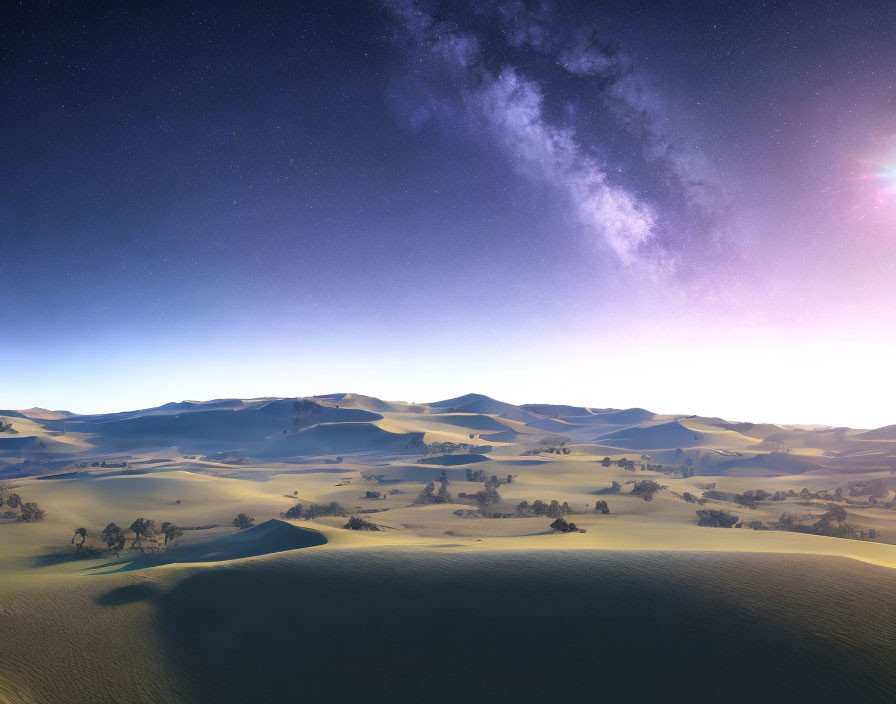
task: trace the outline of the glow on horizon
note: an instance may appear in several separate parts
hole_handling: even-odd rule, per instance
[[[294,354],[280,347],[263,349],[250,357],[235,349],[207,346],[189,352],[152,350],[122,354],[120,349],[105,357],[74,350],[65,383],[40,373],[40,359],[31,370],[16,359],[17,373],[5,379],[2,407],[23,408],[37,406],[81,412],[112,412],[160,405],[165,402],[229,397],[302,396],[348,391],[393,400],[428,402],[475,392],[513,403],[553,403],[603,407],[643,407],[658,413],[716,416],[735,421],[811,424],[871,428],[896,423],[891,401],[896,395],[895,378],[880,373],[890,366],[894,341],[856,336],[833,341],[817,336],[805,336],[796,341],[770,335],[748,335],[741,339],[692,336],[677,339],[645,335],[624,343],[580,338],[562,343],[542,340],[525,347],[495,341],[428,346],[405,343],[365,351],[337,344],[325,351],[312,349]]]

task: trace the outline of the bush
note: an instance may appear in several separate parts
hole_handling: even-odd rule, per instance
[[[255,525],[255,518],[251,517],[244,513],[240,513],[232,520],[232,525],[240,530],[250,528]]]
[[[424,488],[414,501],[414,505],[425,505],[447,503],[451,501],[451,497],[447,489],[447,479],[440,479],[440,487],[437,493],[435,489],[435,484],[432,480],[426,484]]]
[[[706,527],[715,527],[730,528],[739,521],[739,517],[723,510],[707,509],[695,511],[698,518],[698,525]]]
[[[517,514],[523,516],[545,516],[555,518],[570,514],[573,512],[567,501],[564,501],[561,505],[558,500],[553,500],[548,504],[541,500],[536,500],[531,504],[524,500],[517,505],[516,510]]]
[[[346,516],[349,512],[337,502],[332,501],[326,504],[312,504],[304,513],[304,518],[311,519],[327,516]]]
[[[353,530],[380,531],[380,528],[374,524],[357,516],[352,516],[343,528]]]
[[[879,537],[879,532],[875,529],[866,529],[860,525],[845,523],[846,513],[843,508],[835,505],[830,505],[827,513],[818,518],[814,523],[808,524],[804,521],[811,520],[812,516],[799,516],[784,512],[773,527],[780,530],[832,537],[861,540],[872,540]]]
[[[643,480],[641,481],[636,481],[633,486],[632,495],[641,496],[646,501],[651,501],[655,493],[665,488],[653,480]]]
[[[602,514],[608,514],[610,513],[607,502],[604,500],[600,500],[595,503],[595,511]]]
[[[31,502],[21,503],[21,513],[20,520],[29,523],[38,522],[44,519],[45,512],[35,503]]]
[[[578,531],[576,524],[568,521],[560,517],[550,524],[550,528],[556,532],[566,533]]]

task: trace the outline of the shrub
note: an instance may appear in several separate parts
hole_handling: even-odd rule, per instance
[[[380,528],[374,524],[357,516],[351,516],[343,528],[353,530],[380,531]]]
[[[167,546],[167,545],[183,535],[183,530],[172,523],[168,522],[163,522],[161,528],[161,532],[164,536],[164,545]]]
[[[37,522],[43,520],[45,513],[42,509],[40,509],[36,503],[31,502],[21,503],[21,513],[20,520],[28,523]]]
[[[250,528],[255,525],[255,518],[251,517],[244,513],[240,513],[232,520],[232,525],[240,530]]]
[[[698,518],[698,525],[706,527],[715,527],[730,528],[739,521],[739,517],[723,510],[707,509],[695,511]]]
[[[413,504],[420,505],[425,505],[447,503],[451,501],[451,496],[447,489],[447,480],[443,478],[440,481],[440,487],[437,493],[435,489],[435,484],[432,480],[426,484],[424,488],[415,500]]]
[[[636,481],[633,486],[632,495],[641,496],[646,501],[652,501],[654,494],[663,489],[664,487],[652,480],[643,480],[641,481]]]
[[[326,516],[346,516],[349,512],[337,502],[332,501],[326,504],[312,504],[304,513],[304,517],[310,519]]]
[[[568,522],[560,516],[555,521],[551,523],[549,527],[556,532],[566,533],[579,531],[576,524],[571,522]]]

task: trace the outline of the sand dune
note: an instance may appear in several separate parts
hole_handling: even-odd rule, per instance
[[[626,449],[644,449],[649,450],[688,447],[701,444],[701,435],[677,422],[669,422],[645,427],[635,426],[601,435],[597,438],[602,444],[615,446]]]

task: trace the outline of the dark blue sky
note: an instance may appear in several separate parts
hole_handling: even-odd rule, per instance
[[[349,389],[391,396],[477,389],[498,394],[520,387],[521,400],[582,401],[598,405],[671,404],[673,390],[657,392],[670,370],[646,376],[604,341],[627,338],[631,347],[679,347],[707,337],[730,357],[744,333],[790,346],[797,363],[837,328],[839,343],[873,336],[884,349],[894,338],[896,231],[896,5],[867,1],[851,3],[424,3],[392,2],[245,4],[26,3],[1,9],[3,105],[0,120],[0,360],[11,373],[7,393],[19,404],[75,405],[88,394],[120,407],[202,394],[307,393]],[[724,401],[704,389],[675,389],[678,407],[710,411]],[[510,362],[518,365],[525,382],[497,379]],[[755,412],[760,402],[717,409]],[[695,375],[706,361],[691,355]],[[791,414],[815,407],[805,400]]]

